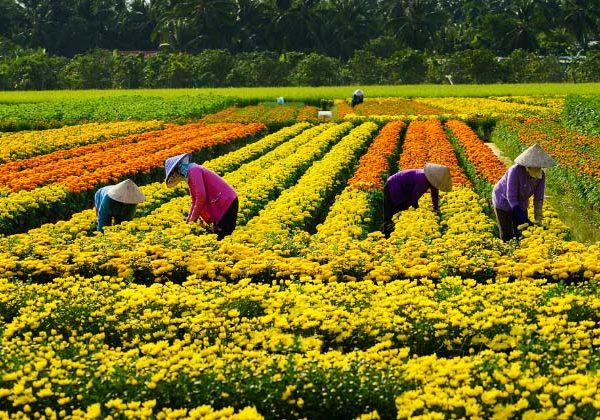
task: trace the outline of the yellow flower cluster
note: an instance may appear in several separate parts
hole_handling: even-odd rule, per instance
[[[466,98],[449,97],[445,98],[418,98],[417,101],[449,111],[484,116],[491,118],[506,117],[520,117],[533,116],[558,117],[561,112],[550,107],[523,103],[511,102],[489,98]]]
[[[540,106],[549,108],[553,111],[558,115],[562,112],[564,105],[564,97],[556,97],[534,96],[501,96],[497,97],[490,97],[490,99],[506,102],[510,102],[523,104],[536,106]]]
[[[600,298],[592,289],[575,292],[540,281],[522,281],[482,284],[449,276],[437,284],[430,281],[397,281],[381,284],[370,282],[298,282],[290,280],[276,284],[258,284],[243,280],[235,284],[198,280],[193,276],[182,284],[137,285],[116,277],[60,277],[47,284],[25,284],[0,280],[0,312],[3,322],[0,396],[25,417],[40,415],[63,417],[79,415],[177,418],[218,412],[207,406],[182,412],[178,402],[193,397],[197,401],[217,400],[219,406],[227,406],[254,389],[256,398],[287,401],[297,410],[309,407],[317,411],[324,401],[323,389],[332,392],[339,386],[344,405],[353,405],[352,386],[363,392],[392,383],[400,418],[427,412],[452,412],[486,419],[501,408],[514,416],[528,411],[566,415],[600,409],[600,379],[588,368],[594,360],[593,349],[600,345],[600,333],[593,318],[600,307]],[[287,417],[278,413],[241,410],[239,414]],[[236,413],[230,409],[219,414],[226,418]],[[523,397],[529,404],[517,403]],[[315,390],[314,380],[322,385]]]
[[[0,133],[0,163],[31,157],[36,155],[49,153],[56,150],[67,149],[101,141],[106,139],[145,131],[162,129],[165,124],[159,121],[122,121],[124,122],[91,123],[46,130],[22,131],[11,133]]]
[[[32,210],[46,207],[58,202],[65,201],[69,193],[66,186],[59,184],[53,184],[28,191],[24,190],[0,196],[0,232],[10,231],[14,226],[19,224],[17,219],[25,217]]]

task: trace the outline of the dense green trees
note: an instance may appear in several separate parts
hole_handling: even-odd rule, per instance
[[[0,0],[0,89],[177,87],[184,86],[273,86],[289,84],[390,83],[461,83],[598,80],[596,65],[600,39],[600,0],[329,0]],[[558,56],[577,56],[568,64]],[[136,54],[140,51],[156,51],[160,54]]]
[[[392,37],[405,47],[440,54],[457,52],[467,49],[487,49],[496,55],[507,55],[516,49],[541,53],[564,53],[588,49],[591,41],[597,38],[600,24],[600,0],[492,0],[484,2],[473,0],[0,0],[0,35],[25,48],[42,48],[52,54],[70,57],[95,48],[129,50],[155,50],[161,48],[171,51],[196,53],[206,49],[226,49],[233,53],[260,51],[284,52],[289,51],[313,52],[345,60],[349,59],[357,49],[365,49],[371,41],[383,36]]]
[[[148,55],[96,49],[69,59],[51,55],[39,49],[20,53],[13,57],[0,59],[0,89],[9,90],[135,88],[153,88],[255,86],[287,86],[362,84],[474,83],[576,82],[600,81],[600,52],[588,52],[585,58],[565,60],[553,55],[542,56],[520,49],[500,59],[487,49],[469,49],[449,54],[429,54],[409,48],[397,49],[389,55],[382,43],[369,45],[368,49],[358,50],[346,61],[322,54],[293,52],[282,54],[261,51],[233,54],[225,49],[209,49],[196,54],[184,52],[161,53]]]

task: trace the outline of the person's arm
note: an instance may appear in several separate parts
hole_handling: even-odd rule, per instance
[[[507,174],[506,185],[506,197],[508,202],[511,209],[513,209],[517,206],[521,207],[520,206],[519,200],[519,181],[518,176],[517,167],[510,167]]]
[[[520,183],[518,171],[516,166],[510,168],[507,175],[506,193],[508,202],[510,206],[513,213],[513,216],[518,225],[527,224],[532,224],[528,217],[526,212],[521,206],[518,200],[519,196],[519,189]]]
[[[188,176],[188,181],[192,203],[186,222],[195,222],[200,217],[202,208],[204,208],[206,201],[205,187],[201,169],[196,167],[190,169]]]
[[[110,198],[107,196],[105,196],[100,203],[100,205],[97,211],[97,231],[103,232],[104,227],[110,224],[110,218],[111,220],[110,211]]]
[[[431,187],[430,189],[432,202],[433,209],[435,212],[439,212],[439,190],[436,188],[435,187]]]
[[[533,198],[534,204],[534,218],[537,223],[541,224],[543,216],[543,210],[542,212],[544,198],[545,188],[545,173],[544,173],[536,188],[534,192]]]
[[[136,204],[129,205],[127,212],[124,216],[123,219],[125,221],[129,221],[133,220],[137,206]]]
[[[537,224],[541,224],[542,223],[543,215],[543,201],[541,200],[534,200],[534,218]]]

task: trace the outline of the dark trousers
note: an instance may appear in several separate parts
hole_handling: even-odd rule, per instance
[[[216,224],[217,228],[217,235],[219,240],[232,233],[236,227],[237,217],[239,206],[239,201],[237,197],[236,197],[227,210],[219,222]]]
[[[385,237],[388,238],[394,229],[394,224],[392,220],[393,215],[396,213],[396,209],[394,207],[390,196],[389,189],[387,183],[385,183],[383,191],[383,217],[384,221],[382,231]]]
[[[494,211],[496,216],[499,230],[500,238],[504,241],[508,241],[519,236],[518,226],[512,212],[508,212],[494,207]]]

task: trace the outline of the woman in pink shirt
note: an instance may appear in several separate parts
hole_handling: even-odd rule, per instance
[[[186,153],[169,158],[165,161],[166,183],[168,187],[173,187],[183,179],[187,180],[192,202],[186,221],[187,223],[194,222],[201,218],[207,223],[213,226],[219,240],[230,234],[235,230],[239,204],[236,191],[221,177],[212,171],[200,165],[191,162],[192,154]]]

